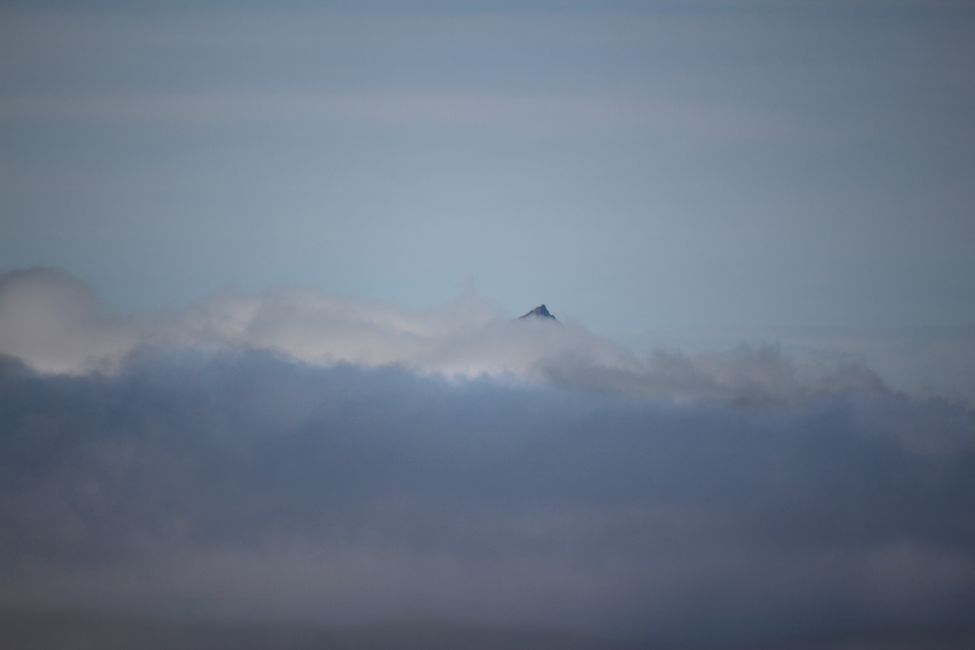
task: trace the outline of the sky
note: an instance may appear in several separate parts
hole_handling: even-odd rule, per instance
[[[0,162],[3,204],[0,256],[3,267],[62,266],[91,284],[119,311],[179,305],[228,287],[248,291],[298,285],[416,308],[440,305],[472,287],[516,314],[543,302],[626,344],[647,347],[665,334],[714,329],[949,327],[975,322],[972,173],[975,169],[973,8],[968,2],[866,2],[225,3],[7,2],[0,9]]]
[[[619,2],[152,2],[0,2],[0,645],[58,649],[83,638],[93,647],[620,648],[960,649],[975,644],[975,527],[975,182],[975,4],[965,1]],[[515,318],[543,302],[559,321]]]

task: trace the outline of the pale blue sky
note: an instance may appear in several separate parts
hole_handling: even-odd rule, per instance
[[[296,285],[415,307],[444,303],[470,285],[516,314],[542,302],[608,336],[637,345],[657,331],[817,326],[871,328],[959,325],[975,321],[975,3],[925,2],[585,3],[379,3],[5,3],[0,6],[0,270],[39,265],[64,267],[88,282],[117,310],[179,305],[227,286],[247,291]]]

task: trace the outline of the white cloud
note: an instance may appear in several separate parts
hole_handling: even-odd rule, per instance
[[[114,368],[129,354],[144,346],[180,346],[212,348],[238,346],[274,351],[304,362],[319,364],[350,363],[368,366],[399,365],[421,372],[463,376],[512,374],[526,379],[537,378],[544,361],[573,355],[588,364],[635,371],[639,366],[627,350],[595,336],[579,325],[514,320],[484,299],[471,296],[425,312],[331,296],[315,291],[278,291],[258,296],[218,295],[188,308],[163,314],[114,318],[106,317],[90,289],[63,271],[43,269],[10,273],[0,278],[0,352],[20,358],[39,371],[78,373]]]
[[[131,324],[105,317],[92,291],[85,285],[65,272],[51,269],[13,271],[0,276],[0,353],[19,357],[42,372],[75,373],[102,367],[107,363],[115,362],[140,342],[143,333]]]
[[[774,347],[742,345],[720,353],[689,354],[658,350],[644,359],[577,324],[518,320],[482,297],[467,295],[439,308],[417,311],[307,290],[270,292],[259,295],[221,294],[182,309],[164,313],[109,317],[88,287],[62,270],[36,269],[0,275],[0,353],[18,357],[38,371],[74,374],[117,369],[128,356],[146,347],[207,349],[244,348],[271,351],[315,366],[347,363],[371,367],[396,365],[421,374],[438,374],[456,378],[487,376],[658,399],[727,401],[753,405],[790,402],[833,392],[883,392],[888,390],[881,378],[867,368],[848,361],[830,364],[795,363]]]

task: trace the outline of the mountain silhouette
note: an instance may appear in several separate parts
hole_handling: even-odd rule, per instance
[[[527,313],[518,318],[521,319],[551,319],[552,321],[559,322],[557,318],[548,310],[545,304],[541,304]]]

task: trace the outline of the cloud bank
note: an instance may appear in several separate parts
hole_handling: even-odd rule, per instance
[[[34,269],[0,275],[0,354],[17,357],[39,372],[58,373],[114,372],[139,350],[164,348],[214,351],[232,349],[265,350],[304,363],[325,366],[343,363],[370,367],[397,366],[419,374],[464,378],[489,377],[672,400],[715,399],[744,402],[790,402],[825,393],[852,390],[879,392],[888,390],[880,376],[856,363],[796,364],[773,347],[742,346],[719,354],[695,355],[659,350],[644,359],[570,321],[559,328],[541,320],[517,321],[483,298],[471,294],[439,308],[421,312],[327,295],[316,291],[277,291],[257,296],[221,294],[184,309],[164,313],[109,317],[90,288],[62,270]]]
[[[969,614],[975,602],[975,427],[972,411],[937,399],[921,400],[887,389],[876,376],[859,367],[808,373],[770,349],[743,349],[709,361],[675,354],[640,360],[573,325],[543,329],[544,323],[513,323],[495,310],[451,307],[425,315],[301,294],[222,298],[154,319],[108,319],[83,285],[58,272],[8,274],[0,285],[0,424],[0,606],[6,643],[43,647],[38,630],[71,629],[71,612],[83,612],[87,631],[130,629],[128,645],[150,647],[160,625],[192,646],[239,647],[267,638],[298,647],[531,647],[844,648],[969,647],[975,637]]]
[[[400,308],[329,296],[315,291],[282,291],[253,296],[224,294],[172,313],[116,318],[107,316],[90,288],[68,274],[57,269],[33,269],[0,275],[0,353],[16,356],[42,372],[81,373],[93,370],[111,371],[131,352],[144,347],[173,346],[211,349],[243,347],[273,351],[304,362],[321,364],[400,365],[417,371],[466,376],[509,373],[527,377],[541,360],[581,351],[590,362],[622,368],[633,362],[627,351],[599,339],[574,323],[555,331],[540,322],[511,322],[511,317],[481,298],[468,297],[429,312],[413,312]]]

